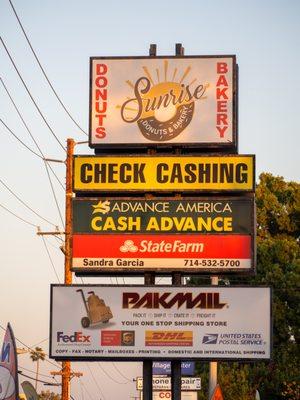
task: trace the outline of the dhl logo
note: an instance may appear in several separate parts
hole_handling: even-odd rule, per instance
[[[145,331],[145,342],[146,346],[193,346],[193,331]]]

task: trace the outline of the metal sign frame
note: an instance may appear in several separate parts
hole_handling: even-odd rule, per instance
[[[133,359],[137,361],[144,361],[149,359],[153,361],[158,361],[162,359],[179,360],[199,361],[199,359],[206,361],[247,361],[268,360],[271,358],[272,344],[272,290],[270,287],[252,287],[246,286],[224,287],[200,286],[202,287],[188,286],[171,286],[159,285],[151,286],[121,285],[117,286],[109,285],[51,285],[50,326],[50,344],[49,353],[51,358],[58,360],[81,361],[132,361]],[[156,332],[164,331],[168,338],[154,338],[161,343],[169,343],[170,339],[172,343],[172,354],[147,354],[143,351],[144,356],[127,355],[128,345],[128,341],[123,347],[126,351],[120,351],[118,342],[114,348],[118,350],[110,352],[108,356],[103,354],[103,350],[100,343],[101,332],[106,331],[108,342],[112,344],[111,340],[115,340],[115,336],[116,329],[123,329],[126,331],[135,332],[133,327],[117,322],[121,318],[126,322],[126,318],[132,318],[128,321],[138,320],[142,321],[143,316],[138,315],[134,316],[126,311],[122,311],[123,314],[119,315],[116,306],[113,302],[118,302],[116,291],[120,292],[125,289],[125,305],[127,300],[130,301],[130,297],[126,300],[126,296],[132,296],[134,290],[147,293],[158,292],[165,293],[166,290],[170,295],[184,291],[189,293],[195,291],[196,295],[206,293],[205,302],[211,301],[207,293],[215,293],[212,298],[213,303],[211,308],[205,308],[204,302],[200,309],[194,311],[203,314],[203,319],[196,319],[203,328],[188,326],[178,326],[178,322],[183,318],[190,318],[195,319],[195,314],[189,314],[184,317],[177,317],[178,309],[174,311],[171,307],[168,311],[164,311],[164,306],[159,309],[155,309],[157,313],[176,311],[176,320],[174,313],[166,316],[154,316],[149,307],[135,310],[133,308],[133,313],[145,313],[150,312],[153,317],[153,321],[167,321],[169,328],[158,327],[156,331],[153,327],[148,327],[151,333],[153,329]],[[102,295],[106,304],[110,306],[115,316],[111,317],[116,321],[111,324],[102,324],[96,326],[91,329],[82,328],[80,324],[80,318],[82,311],[77,315],[79,310],[79,300],[74,302],[74,296],[80,296],[76,294],[70,297],[71,292],[67,294],[67,291],[77,290],[77,288]],[[189,354],[179,354],[174,350],[174,340],[181,341],[187,344],[191,336],[194,348],[197,348],[197,355]],[[93,349],[85,351],[85,344],[75,345],[70,347],[71,342],[77,342],[74,337],[80,338],[79,342],[85,342],[86,335],[97,335],[97,348],[102,350],[100,352]],[[200,347],[190,334],[186,336],[185,331],[194,329],[201,339],[203,344]],[[253,320],[257,325],[266,320],[266,317],[258,317],[258,312],[264,312],[266,307],[270,313],[267,317],[267,325],[254,327]],[[53,292],[57,288],[63,288],[64,294],[60,294],[59,303],[54,306],[54,299]],[[259,292],[265,299],[264,308],[260,302],[255,309],[255,300],[259,301],[258,292],[254,293],[257,290],[264,290]],[[145,349],[145,345],[138,344],[140,336],[134,334],[133,339],[133,346],[143,346],[138,348]],[[55,334],[56,340],[62,344],[62,347],[53,344],[53,329],[60,329]],[[223,350],[219,351],[217,347],[222,345],[215,341],[220,339],[225,340]],[[71,305],[69,310],[63,308],[63,298]],[[230,316],[228,312],[232,306],[234,312],[238,312],[239,315]],[[143,337],[145,341],[154,340],[151,335]],[[184,333],[179,340],[177,332],[181,329]],[[87,353],[92,355],[83,355],[75,349],[83,349],[83,354]],[[139,329],[143,324],[132,324]],[[245,337],[246,343],[237,343]],[[247,349],[242,347],[244,344],[252,346]],[[113,329],[113,333],[112,337],[109,336],[111,327]],[[54,314],[59,309],[60,317]],[[177,337],[171,336],[172,332],[176,333]],[[267,355],[262,352],[262,349],[266,349]],[[84,311],[84,306],[81,304],[80,309]],[[166,345],[162,344],[162,348],[167,349]],[[252,309],[249,308],[248,302],[252,305]],[[265,346],[260,349],[254,346]],[[142,327],[142,331],[147,329],[147,327]],[[218,339],[218,333],[223,334]],[[238,356],[241,355],[244,350],[244,357]],[[173,301],[172,295],[168,300]],[[241,296],[237,303],[237,296]],[[186,308],[190,313],[190,306]],[[257,340],[262,343],[253,343]],[[232,350],[225,346],[230,345]],[[184,313],[182,306],[180,312]],[[55,350],[61,348],[56,354]],[[226,301],[230,301],[226,307]],[[167,342],[161,342],[161,340],[167,340]],[[239,317],[243,320],[238,322]],[[216,324],[212,323],[215,318]],[[232,342],[226,343],[227,339]],[[152,321],[146,318],[146,321]],[[219,293],[220,297],[215,294]],[[140,300],[136,297],[136,301]],[[241,309],[245,307],[245,311]],[[174,325],[175,319],[177,323]],[[252,343],[248,343],[250,339]],[[236,345],[241,346],[236,348]],[[210,350],[212,345],[213,350]],[[167,297],[163,299],[166,301]],[[237,293],[238,289],[240,294]]]
[[[254,274],[256,262],[255,241],[255,204],[253,196],[231,197],[191,197],[179,199],[167,197],[162,198],[156,197],[151,199],[139,198],[116,198],[110,197],[84,198],[73,198],[73,225],[72,270],[78,275],[117,275],[121,273],[129,275],[138,275],[148,272],[155,272],[161,274],[168,274],[176,270],[190,274],[222,273],[229,274],[233,273]],[[206,257],[204,253],[196,253],[188,257],[178,252],[169,256],[169,261],[164,260],[162,255],[157,256],[146,253],[141,254],[118,252],[117,242],[119,235],[122,243],[129,240],[136,245],[145,240],[159,241],[162,237],[172,243],[185,238],[208,240],[210,236],[214,237],[214,242],[218,240],[218,244],[207,242],[207,246],[223,246],[223,236],[225,240],[241,241],[240,246],[251,238],[248,247],[250,264],[247,268],[231,263],[239,258],[228,254],[224,245],[224,256],[212,257]],[[201,215],[222,215],[232,219],[232,232],[206,232],[179,231],[167,232],[160,231],[145,232],[147,221],[159,220],[164,214],[169,221],[169,216],[174,214],[179,221],[189,218],[197,219],[197,212],[185,211],[179,212],[178,207],[197,206],[198,204],[212,208],[217,204],[221,204],[220,209],[225,207],[230,208],[230,212],[224,211],[220,214],[206,211]],[[93,203],[97,205],[91,205],[90,220],[105,220],[108,209],[116,207],[121,211],[112,211],[112,215],[121,216],[122,221],[131,219],[132,224],[136,224],[138,218],[140,224],[145,226],[139,231],[111,231],[105,232],[88,230],[89,219],[86,209],[81,207]],[[128,206],[127,202],[133,207],[143,207],[147,204],[153,208],[154,203],[160,205],[160,210],[167,210],[158,214],[154,214],[141,211],[124,213],[122,209],[123,205]],[[141,264],[145,262],[145,266],[132,263],[125,264],[130,259],[139,258]],[[79,221],[78,210],[84,210],[81,228]],[[113,217],[108,217],[107,222],[115,224]],[[154,257],[151,262],[146,260],[149,256]],[[104,253],[109,247],[111,254]],[[130,215],[138,215],[135,219]],[[241,218],[238,217],[239,213],[243,214]],[[103,259],[103,263],[99,264],[100,259]],[[202,261],[208,258],[212,261]],[[111,243],[108,248],[107,240]],[[85,259],[85,266],[81,265]],[[125,263],[123,268],[121,261]],[[222,258],[223,262],[219,265]]]
[[[235,55],[193,55],[191,56],[178,55],[174,56],[153,56],[99,57],[90,57],[90,83],[89,106],[89,147],[97,149],[101,149],[140,148],[170,148],[173,146],[182,146],[187,148],[200,149],[207,149],[237,153],[238,141],[238,86],[237,82],[238,76],[238,68]],[[232,62],[232,74],[231,79],[232,83],[232,87],[228,98],[232,98],[231,123],[232,121],[232,142],[225,141],[221,142],[211,140],[206,142],[200,140],[197,142],[182,141],[184,142],[173,141],[153,142],[149,140],[145,142],[123,143],[122,141],[114,143],[97,143],[93,142],[92,119],[93,87],[93,63],[97,61],[117,61],[127,60],[133,63],[142,60],[145,64],[147,69],[147,62],[162,62],[186,60],[192,62],[198,60],[217,60],[228,59]],[[105,117],[106,106],[99,110]],[[153,85],[155,85],[150,76],[149,70],[146,75],[150,78]],[[158,75],[154,80],[162,81]],[[127,78],[128,84],[133,85]],[[197,132],[202,131],[198,127]],[[125,78],[121,81],[125,83]],[[103,99],[107,99],[107,94]],[[192,68],[189,66],[188,71]],[[165,72],[165,80],[166,78],[166,70]]]

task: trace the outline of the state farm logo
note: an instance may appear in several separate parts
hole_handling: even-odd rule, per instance
[[[75,332],[71,335],[64,334],[64,332],[60,331],[61,332],[57,332],[57,342],[59,343],[63,342],[64,343],[90,343],[90,336],[88,335],[83,335],[83,333],[81,332]]]
[[[119,250],[124,253],[128,252],[153,253],[183,253],[187,252],[192,253],[200,253],[204,251],[204,244],[195,242],[189,243],[191,242],[184,242],[180,240],[176,240],[171,242],[167,242],[164,240],[158,241],[160,242],[155,242],[151,240],[142,240],[139,247],[135,244],[133,240],[126,240],[123,245],[120,246]]]
[[[138,247],[136,246],[132,240],[126,240],[122,246],[120,247],[120,251],[124,253],[127,252],[136,252],[138,251]]]
[[[148,346],[193,346],[193,331],[145,331],[145,345]]]
[[[196,83],[198,78],[188,76],[191,70],[191,66],[187,66],[184,71],[180,71],[176,68],[169,70],[169,64],[168,60],[164,60],[163,68],[152,72],[145,66],[143,68],[144,72],[144,76],[140,77],[134,84],[130,81],[125,82],[134,90],[134,96],[125,101],[122,105],[116,107],[121,109],[121,116],[124,122],[129,123],[137,123],[142,134],[147,140],[161,142],[168,141],[178,136],[190,123],[193,116],[195,105],[195,101],[206,99],[205,94],[209,84]],[[183,83],[189,79],[191,83]]]

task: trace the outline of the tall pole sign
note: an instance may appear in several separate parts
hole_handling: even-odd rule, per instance
[[[255,274],[255,155],[238,155],[237,107],[238,103],[236,57],[232,55],[212,56],[184,56],[182,45],[176,44],[176,56],[156,56],[156,45],[150,45],[150,57],[94,57],[90,59],[89,145],[96,155],[73,155],[74,142],[68,141],[66,208],[66,239],[65,286],[51,286],[51,357],[64,361],[65,377],[70,377],[70,360],[143,360],[143,399],[152,400],[152,360],[171,360],[171,390],[173,400],[180,400],[181,360],[201,360],[215,361],[210,376],[210,394],[217,382],[217,360],[267,360],[270,356],[270,290],[266,288],[193,288],[182,285],[182,274],[211,274],[213,286],[218,282],[217,274]],[[72,271],[81,276],[144,275],[145,287],[72,285]],[[154,286],[156,273],[172,276],[172,287]],[[69,400],[69,380],[63,380],[63,400]]]

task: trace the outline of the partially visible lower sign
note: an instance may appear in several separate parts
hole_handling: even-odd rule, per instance
[[[171,362],[169,361],[155,361],[153,362],[152,373],[154,375],[171,375]],[[195,375],[195,362],[191,361],[182,361],[181,364],[181,374],[184,376],[191,376]]]
[[[171,391],[153,391],[153,400],[166,400],[164,399],[170,400],[172,399],[172,395]],[[184,391],[182,392],[181,393],[181,400],[197,400],[197,391],[192,392],[192,391],[186,392],[188,391]],[[141,391],[141,397],[140,395],[141,400],[143,399],[143,394]]]
[[[201,390],[201,378],[197,377],[185,377],[181,378],[181,390],[184,391],[194,391]],[[153,376],[152,383],[153,390],[171,390],[171,378],[169,377],[163,377]],[[136,389],[139,390],[143,390],[143,378],[141,377],[137,377],[136,382]]]
[[[191,360],[204,359],[208,360],[229,359],[237,360],[270,359],[271,309],[270,288],[262,287],[243,287],[147,286],[71,285],[51,285],[51,334],[50,353],[52,358],[67,360],[109,360],[180,359]]]
[[[224,400],[222,392],[220,387],[218,383],[216,387],[211,398],[211,400]]]

